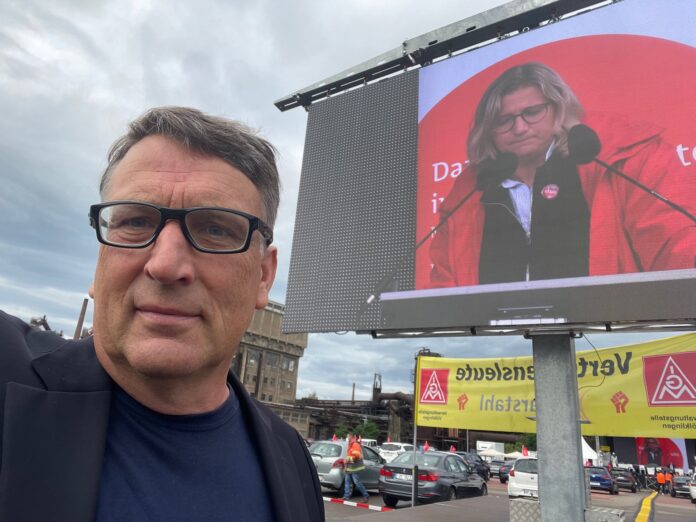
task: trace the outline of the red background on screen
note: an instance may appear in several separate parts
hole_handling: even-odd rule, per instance
[[[690,155],[696,143],[696,49],[687,45],[651,37],[623,35],[603,35],[572,38],[543,45],[516,54],[485,69],[457,87],[432,108],[419,124],[418,163],[417,242],[438,222],[438,215],[433,213],[433,194],[443,197],[448,194],[453,178],[434,183],[432,164],[436,162],[463,163],[466,159],[466,142],[476,106],[488,85],[505,70],[515,65],[533,61],[542,62],[556,71],[574,91],[587,112],[607,112],[621,114],[635,121],[648,121],[665,128],[665,141],[674,145],[681,144],[689,148],[687,156],[693,164],[683,167],[684,175],[696,176],[696,163]],[[415,289],[429,288],[430,259],[428,241],[416,254]],[[458,59],[476,60],[476,52]]]

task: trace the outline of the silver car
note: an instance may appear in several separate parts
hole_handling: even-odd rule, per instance
[[[343,495],[345,475],[344,467],[348,444],[346,440],[315,442],[308,448],[316,467],[321,486],[338,491]],[[360,479],[366,489],[378,489],[380,469],[386,461],[370,448],[361,445],[365,469],[359,473]]]

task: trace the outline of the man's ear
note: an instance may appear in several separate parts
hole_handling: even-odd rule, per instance
[[[88,290],[88,294],[91,299],[94,300],[94,282],[91,282]]]
[[[261,277],[257,294],[256,309],[263,309],[268,303],[270,291],[275,278],[277,267],[277,249],[274,245],[270,245],[265,249],[261,263]]]

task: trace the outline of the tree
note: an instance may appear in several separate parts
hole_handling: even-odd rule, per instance
[[[364,438],[373,439],[377,439],[379,433],[379,429],[375,423],[367,419],[363,424],[357,425],[354,429],[355,433],[359,435]]]
[[[336,425],[335,433],[338,438],[341,439],[345,438],[349,430],[349,428],[344,425],[338,425],[337,427]]]

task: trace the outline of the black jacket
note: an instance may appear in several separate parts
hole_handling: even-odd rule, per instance
[[[92,338],[70,342],[50,332],[38,331],[21,321],[0,311],[0,522],[94,522],[102,461],[106,439],[113,382],[97,361]],[[231,372],[228,379],[237,397],[258,449],[276,519],[280,522],[324,520],[323,501],[315,467],[302,439],[296,431],[251,397]]]

